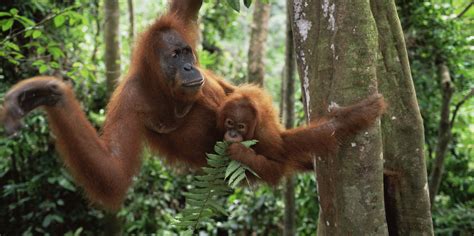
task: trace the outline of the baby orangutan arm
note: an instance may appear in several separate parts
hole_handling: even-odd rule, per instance
[[[281,163],[268,158],[262,155],[256,154],[254,150],[246,147],[240,143],[234,143],[229,146],[228,151],[230,158],[243,164],[247,166],[255,172],[261,179],[269,184],[274,185],[278,184],[285,172],[285,164]]]

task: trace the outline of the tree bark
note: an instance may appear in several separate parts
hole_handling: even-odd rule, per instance
[[[430,200],[431,206],[433,206],[435,198],[438,192],[444,170],[444,162],[449,143],[450,143],[452,135],[451,131],[450,112],[450,107],[453,95],[455,90],[451,78],[448,67],[444,63],[438,64],[440,82],[442,95],[442,102],[440,119],[438,131],[438,140],[435,153],[435,160],[430,177],[429,188]]]
[[[424,135],[422,119],[418,106],[403,35],[394,0],[371,0],[372,12],[376,20],[380,47],[377,74],[380,90],[389,105],[388,109],[382,120],[382,125],[384,168],[384,178],[386,217],[390,235],[433,235],[424,151]]]
[[[346,106],[361,100],[377,92],[376,68],[378,47],[376,25],[371,13],[369,1],[315,0],[294,0],[293,5],[293,26],[299,74],[303,85],[304,101],[308,120],[312,115],[321,116],[327,113],[328,104]],[[372,128],[354,138],[351,142],[343,144],[336,156],[324,157],[315,157],[317,182],[321,206],[317,235],[387,235],[387,227],[385,219],[383,187],[383,167],[380,126],[375,124]]]
[[[134,37],[135,33],[134,15],[134,9],[133,0],[127,0],[128,5],[129,19],[129,41],[131,45],[133,42]]]
[[[248,82],[257,84],[263,87],[264,75],[264,69],[265,69],[263,60],[265,53],[265,45],[268,33],[268,25],[270,13],[270,4],[264,3],[260,0],[256,0],[254,4],[253,21],[251,27],[251,35],[248,54]]]
[[[295,65],[293,34],[291,26],[291,20],[290,9],[292,1],[291,0],[287,0],[287,15],[286,36],[285,69],[283,79],[284,83],[281,86],[285,88],[282,97],[282,101],[284,104],[283,108],[285,109],[284,116],[286,128],[293,128],[295,116],[294,107],[295,100],[294,97],[295,89],[294,85]],[[295,235],[295,216],[296,212],[295,199],[295,184],[296,180],[294,176],[286,178],[284,195],[285,201],[284,236],[291,236]]]
[[[115,87],[116,82],[120,76],[120,46],[119,23],[119,19],[120,13],[118,0],[105,0],[105,24],[104,28],[105,32],[105,57],[107,91],[110,96]]]
[[[114,90],[121,73],[120,66],[120,48],[119,19],[120,13],[118,0],[105,0],[105,22],[104,26],[105,46],[105,55],[106,77],[107,94],[110,96]],[[122,230],[121,226],[122,224],[121,219],[113,212],[105,214],[105,222],[104,235],[122,235]]]

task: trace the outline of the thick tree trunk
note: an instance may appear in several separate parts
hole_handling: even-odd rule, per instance
[[[304,100],[308,115],[319,116],[326,114],[328,109],[328,105],[349,105],[361,100],[377,92],[376,68],[378,47],[376,25],[371,13],[369,1],[315,0],[294,0],[293,5],[293,26],[299,73],[303,84]],[[374,125],[372,128],[354,138],[351,142],[344,144],[337,156],[325,157],[315,157],[317,181],[321,205],[318,228],[318,235],[387,235],[387,227],[385,219],[383,184],[383,165],[381,139],[379,125]]]
[[[424,151],[424,136],[422,120],[417,102],[401,25],[398,17],[394,0],[372,0],[371,6],[377,25],[380,49],[379,54],[379,61],[377,69],[377,75],[381,91],[389,105],[388,111],[382,119],[384,170],[384,177],[386,216],[390,235],[433,235]]]
[[[119,0],[105,0],[105,28],[104,26],[105,34],[105,53],[106,75],[107,89],[109,96],[114,89],[117,81],[120,76],[120,50],[119,19],[120,14],[119,7]]]
[[[441,88],[442,96],[442,102],[440,119],[438,133],[438,140],[435,155],[435,160],[433,168],[430,177],[429,188],[430,200],[431,206],[433,206],[435,198],[438,192],[444,170],[444,161],[446,154],[447,149],[452,137],[451,131],[450,112],[450,107],[452,98],[454,91],[454,86],[451,80],[448,67],[444,64],[438,64],[439,76]]]
[[[264,63],[263,61],[265,53],[265,45],[268,33],[268,25],[270,13],[270,4],[264,3],[260,0],[256,0],[254,4],[253,21],[251,27],[251,35],[248,54],[248,82],[257,84],[263,87],[264,75]]]
[[[294,84],[295,78],[294,79],[295,71],[295,59],[294,52],[293,35],[291,27],[291,19],[290,10],[292,2],[291,0],[287,0],[287,14],[286,37],[285,67],[284,77],[282,87],[285,87],[282,97],[285,105],[283,106],[285,110],[284,114],[285,124],[285,128],[292,128],[294,125],[294,116],[295,118],[294,107],[295,100],[294,98],[295,88]],[[295,199],[295,177],[287,177],[285,183],[285,190],[284,195],[285,201],[284,236],[291,236],[295,235],[295,216],[296,212]]]

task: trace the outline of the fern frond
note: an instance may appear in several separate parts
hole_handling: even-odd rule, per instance
[[[217,142],[214,148],[215,154],[207,154],[207,159],[208,167],[203,167],[203,174],[195,177],[192,183],[194,187],[187,192],[182,194],[186,197],[186,206],[179,216],[170,221],[178,230],[182,230],[179,235],[192,235],[198,228],[201,222],[206,221],[219,214],[228,215],[224,207],[218,204],[219,201],[225,203],[224,199],[231,193],[233,188],[237,187],[246,176],[247,171],[257,176],[250,168],[236,161],[231,160],[226,154],[228,143],[224,142]],[[251,140],[242,142],[243,146],[250,147],[258,141]]]

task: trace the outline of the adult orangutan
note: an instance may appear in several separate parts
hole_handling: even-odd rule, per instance
[[[206,165],[205,152],[211,152],[213,146],[223,135],[216,127],[216,112],[220,102],[233,87],[207,71],[200,69],[195,52],[198,30],[196,19],[202,0],[174,0],[171,4],[168,12],[155,21],[141,36],[133,53],[132,63],[128,75],[122,80],[113,94],[107,108],[106,120],[100,137],[88,121],[70,87],[57,78],[49,77],[37,77],[24,80],[13,87],[5,96],[2,118],[7,133],[15,133],[20,127],[20,119],[39,106],[45,108],[52,131],[56,137],[58,150],[75,179],[85,190],[90,199],[110,209],[119,208],[134,175],[140,167],[140,155],[144,142],[171,162],[180,161],[194,167]]]

